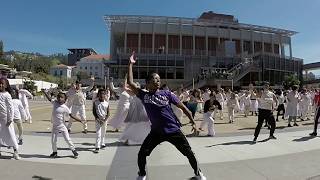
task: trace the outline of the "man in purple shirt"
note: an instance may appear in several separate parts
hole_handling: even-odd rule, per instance
[[[147,91],[142,90],[133,82],[133,78],[132,67],[135,62],[134,51],[129,61],[128,70],[128,74],[127,81],[130,88],[137,96],[141,100],[144,105],[149,118],[151,122],[151,130],[141,146],[140,150],[138,154],[138,161],[139,171],[138,175],[137,180],[146,180],[146,173],[145,169],[146,161],[146,157],[150,155],[153,149],[162,142],[167,141],[174,145],[183,155],[187,157],[194,171],[195,175],[193,179],[206,180],[206,178],[201,172],[196,158],[186,138],[180,129],[181,125],[179,120],[174,113],[171,107],[171,103],[175,105],[183,111],[187,116],[192,124],[193,128],[192,130],[197,134],[198,132],[196,125],[190,112],[179,100],[173,93],[167,90],[159,90],[160,86],[160,78],[158,74],[154,73],[150,74],[146,79],[146,85]]]

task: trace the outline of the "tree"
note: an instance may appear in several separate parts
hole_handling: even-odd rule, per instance
[[[36,89],[35,82],[33,81],[24,81],[24,88],[30,91],[30,92],[34,92]]]
[[[293,74],[289,74],[291,75],[288,75],[284,77],[284,82],[283,84],[285,89],[287,89],[292,86],[295,85],[300,85],[300,81],[297,76],[298,75]]]

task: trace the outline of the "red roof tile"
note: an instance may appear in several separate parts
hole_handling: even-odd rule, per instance
[[[104,55],[98,54],[96,55],[92,55],[84,57],[85,59],[92,60],[104,60],[102,59],[106,60],[110,60],[110,55]]]

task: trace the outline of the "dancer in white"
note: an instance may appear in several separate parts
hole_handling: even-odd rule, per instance
[[[218,94],[216,94],[216,98],[218,102],[219,102],[221,106],[221,110],[218,110],[220,114],[220,119],[223,120],[223,113],[225,102],[226,96],[223,89],[221,87],[218,91]]]
[[[276,121],[279,121],[278,117],[279,117],[281,110],[282,112],[282,119],[284,119],[285,113],[285,105],[284,105],[286,97],[285,99],[285,95],[284,97],[283,93],[281,90],[277,92],[276,96],[279,104],[277,108],[277,116]]]
[[[299,115],[301,115],[300,120],[301,118],[301,122],[302,121],[309,119],[308,114],[309,114],[309,110],[310,100],[311,99],[309,95],[307,94],[307,90],[305,89],[303,89],[300,96],[301,96],[301,101],[299,103]]]
[[[150,131],[150,125],[151,125],[147,114],[145,109],[140,99],[135,95],[134,95],[130,97],[130,105],[129,109],[128,114],[125,120],[126,126],[119,140],[122,142],[126,143],[128,145],[133,145],[142,144],[145,138],[146,138]],[[137,87],[140,87],[137,82]]]
[[[22,145],[23,143],[23,139],[22,134],[23,136],[23,131],[22,120],[25,120],[26,118],[26,113],[21,101],[19,99],[19,95],[18,90],[13,90],[11,95],[13,100],[14,115],[13,119],[14,123],[16,123],[18,131],[19,136],[18,137],[18,145]]]
[[[244,109],[244,113],[246,118],[249,114],[251,105],[251,95],[249,91],[246,91],[243,97]]]
[[[233,123],[234,121],[234,114],[236,109],[239,109],[239,105],[238,100],[235,93],[232,92],[230,95],[230,97],[227,101],[228,115],[229,119],[229,123]]]
[[[52,116],[51,120],[52,124],[52,140],[51,138],[53,152],[50,155],[51,158],[56,158],[58,157],[57,150],[57,138],[59,133],[62,133],[63,136],[74,156],[72,157],[77,158],[78,154],[72,141],[69,135],[67,128],[65,124],[65,120],[64,119],[65,115],[69,115],[70,119],[72,118],[79,122],[83,123],[81,120],[72,115],[70,109],[65,105],[66,97],[67,97],[64,93],[60,92],[58,93],[57,98],[56,100],[52,100],[50,96],[43,89],[43,92],[48,100],[53,104]]]
[[[120,95],[117,107],[117,110],[113,117],[109,120],[108,121],[109,124],[116,129],[116,130],[120,128],[127,116],[130,104],[129,99],[130,98],[129,89],[125,86],[127,86],[126,79],[124,84],[121,85],[123,86],[117,87],[119,88],[114,87],[113,80],[111,77],[110,87],[113,92],[115,92]]]
[[[107,94],[105,89],[99,89],[97,94],[97,98],[93,103],[93,114],[95,118],[96,128],[96,140],[95,149],[94,153],[98,153],[100,148],[102,148],[102,149],[106,147],[105,142],[106,126],[106,122],[110,114],[109,106],[109,102],[107,101],[106,100],[106,96]]]
[[[26,112],[27,117],[26,118],[25,120],[29,122],[30,123],[32,123],[32,119],[29,107],[28,97],[30,99],[34,98],[33,97],[33,96],[28,90],[24,89],[20,89],[19,92],[19,99],[21,100],[22,104],[23,105]]]
[[[203,116],[204,120],[201,122],[199,130],[203,130],[203,125],[204,127],[206,123],[208,124],[207,129],[208,127],[208,132],[207,136],[211,137],[215,135],[214,122],[214,113],[216,108],[219,110],[221,110],[221,106],[219,102],[217,101],[214,93],[211,93],[210,95],[210,99],[205,102],[204,107],[204,112]]]
[[[90,90],[91,90],[94,85],[94,79],[92,76],[91,81],[92,79],[92,84],[87,88],[86,88],[83,92],[81,88],[81,84],[78,80],[76,83],[76,90],[75,94],[71,97],[72,101],[72,105],[71,112],[73,116],[75,116],[79,115],[83,123],[83,133],[87,133],[87,124],[86,113],[85,109],[86,101],[85,94]],[[72,124],[73,123],[72,119],[69,119],[68,130],[70,133]]]
[[[297,117],[298,113],[298,104],[301,98],[298,92],[298,86],[294,85],[292,88],[292,91],[288,93],[287,98],[288,104],[287,102],[286,116],[289,116],[288,123],[288,127],[292,127],[291,123],[292,119],[294,122],[293,126],[298,126],[298,124],[296,122]]]
[[[18,152],[18,145],[14,129],[13,121],[14,115],[13,103],[12,98],[9,92],[12,92],[9,83],[7,79],[1,78],[0,81],[0,146],[13,147],[14,151],[13,156],[13,158],[17,160],[20,159]],[[1,152],[0,155],[1,157]]]

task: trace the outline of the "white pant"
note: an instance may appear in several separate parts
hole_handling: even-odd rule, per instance
[[[203,128],[203,127],[207,122],[208,126],[208,135],[212,135],[211,136],[215,135],[214,124],[214,118],[212,116],[212,112],[206,112],[208,113],[204,113],[203,116],[204,120],[201,122],[200,127],[202,130]]]
[[[96,142],[95,147],[97,148],[101,148],[102,145],[105,145],[105,141],[106,127],[107,127],[106,122],[102,123],[101,122],[96,120]]]
[[[87,130],[87,122],[86,118],[85,105],[78,106],[74,105],[72,105],[71,112],[71,113],[73,116],[77,116],[79,113],[80,119],[84,122],[83,129],[86,130]],[[69,118],[69,123],[67,128],[70,129],[71,129],[72,124],[73,120],[72,118]]]
[[[31,114],[29,108],[29,106],[25,106],[24,108],[26,113],[26,120],[29,120],[29,122],[32,122],[32,119]]]
[[[75,146],[74,146],[73,142],[72,142],[67,129],[64,125],[63,127],[53,127],[52,130],[52,138],[51,140],[52,144],[52,148],[53,152],[57,152],[57,139],[59,132],[61,132],[66,142],[69,146],[69,147],[71,150],[75,150]]]
[[[234,122],[234,114],[235,108],[231,107],[228,107],[228,112],[229,120],[230,122]]]

